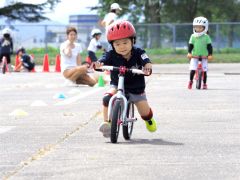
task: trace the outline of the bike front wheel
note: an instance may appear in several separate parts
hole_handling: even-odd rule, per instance
[[[125,140],[129,140],[131,137],[133,129],[134,122],[133,121],[129,121],[131,122],[127,122],[126,124],[123,124],[123,135],[125,139]],[[133,119],[134,117],[134,105],[133,103],[129,103],[127,108],[127,112],[126,117],[128,119]]]
[[[201,89],[202,79],[202,73],[204,73],[200,70],[199,69],[197,73],[199,74],[197,74],[196,87],[197,89]]]
[[[2,73],[5,74],[7,68],[5,62],[2,67]]]
[[[116,143],[117,141],[120,129],[121,119],[122,111],[121,102],[120,100],[116,100],[114,103],[113,108],[111,122],[111,141],[112,143]]]

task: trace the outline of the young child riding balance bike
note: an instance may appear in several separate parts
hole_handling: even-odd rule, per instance
[[[95,63],[95,69],[101,68],[101,66],[106,65],[118,67],[123,66],[130,69],[131,68],[142,69],[146,75],[150,75],[152,70],[152,65],[149,58],[144,50],[140,48],[135,47],[134,45],[136,42],[136,32],[134,26],[128,21],[118,21],[109,26],[107,33],[107,41],[112,45],[112,50],[108,51],[100,60]],[[153,132],[157,130],[156,122],[153,117],[153,113],[151,108],[148,103],[145,92],[145,80],[144,75],[140,75],[128,73],[126,74],[124,83],[125,91],[136,106],[140,115],[146,124],[146,128],[151,132]],[[110,137],[111,126],[108,117],[108,106],[110,98],[117,92],[118,78],[118,72],[111,71],[111,79],[110,83],[111,87],[105,94],[103,98],[103,114],[104,122],[100,126],[99,130],[102,132],[104,137]]]
[[[213,51],[212,44],[210,37],[208,34],[208,20],[204,17],[196,17],[193,21],[193,33],[191,36],[189,41],[188,52],[187,56],[190,60],[190,68],[189,66],[190,72],[190,80],[188,84],[188,89],[192,89],[193,80],[196,70],[198,66],[198,58],[195,57],[204,57],[206,58],[202,58],[202,67],[204,72],[203,85],[203,89],[207,89],[207,78],[208,64],[208,60],[212,60],[213,59],[212,55]]]

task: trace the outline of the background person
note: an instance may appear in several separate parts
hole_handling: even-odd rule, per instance
[[[112,4],[111,4],[110,8],[110,12],[106,14],[102,22],[101,23],[101,24],[104,28],[105,26],[106,32],[107,35],[107,30],[109,25],[110,25],[116,21],[118,20],[118,15],[121,13],[122,9],[118,3],[114,3]],[[110,45],[108,45],[107,49],[108,51],[112,49],[112,46]]]
[[[112,24],[113,22],[117,20],[118,16],[120,13],[122,9],[119,5],[118,3],[115,3],[111,4],[110,8],[110,12],[106,14],[102,22],[101,23],[102,26],[106,28],[107,31],[108,26]]]
[[[0,40],[0,64],[2,61],[3,57],[6,57],[7,62],[9,71],[12,71],[11,60],[11,55],[13,52],[13,46],[12,33],[11,29],[7,28],[5,28],[2,30],[2,34],[3,36]]]
[[[19,58],[20,62],[19,63],[16,67],[14,71],[17,72],[23,71],[27,71],[29,72],[34,69],[35,65],[34,61],[32,57],[32,56],[27,54],[25,48],[22,47],[18,49],[16,53],[18,58]]]
[[[96,56],[96,51],[100,49],[104,51],[106,50],[102,47],[102,46],[100,42],[101,34],[102,34],[101,30],[97,29],[93,29],[91,32],[92,39],[91,40],[87,49],[88,51],[88,57],[90,58],[91,62],[96,62],[98,60]]]
[[[192,89],[193,80],[196,70],[198,66],[198,59],[196,58],[192,58],[192,56],[208,56],[208,58],[202,59],[202,66],[204,73],[203,85],[203,89],[207,89],[207,78],[208,64],[208,60],[212,60],[213,59],[212,55],[213,51],[211,39],[209,35],[207,34],[208,32],[208,20],[204,17],[196,17],[193,21],[193,33],[190,38],[189,42],[188,53],[187,57],[190,59],[190,68],[189,66],[190,72],[190,80],[188,84],[188,89]]]
[[[94,86],[97,82],[96,78],[89,76],[87,72],[88,70],[89,65],[87,64],[81,65],[81,58],[80,54],[82,51],[80,44],[75,42],[77,39],[77,31],[75,27],[68,27],[66,31],[67,36],[67,40],[60,45],[61,65],[61,70],[63,74],[64,77],[77,84],[85,84],[90,86]]]

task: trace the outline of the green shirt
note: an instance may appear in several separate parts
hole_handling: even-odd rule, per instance
[[[205,34],[199,37],[197,37],[193,34],[192,34],[189,41],[189,44],[193,44],[193,48],[192,53],[193,56],[208,56],[207,44],[211,44],[211,40],[209,36],[210,35]]]

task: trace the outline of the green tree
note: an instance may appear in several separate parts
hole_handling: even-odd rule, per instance
[[[18,20],[28,22],[37,22],[48,19],[48,18],[43,15],[48,11],[46,10],[53,10],[56,4],[60,2],[62,0],[48,0],[44,3],[38,4],[34,4],[17,2],[4,7],[0,8],[0,16],[8,18],[10,20]]]
[[[199,0],[167,0],[164,6],[164,8],[162,14],[163,22],[172,22],[176,23],[185,22],[192,22],[193,18],[196,16],[198,8],[199,2]]]
[[[240,7],[240,1],[238,0],[221,0],[217,5],[217,7],[214,7],[214,3],[213,2],[211,8],[215,8],[214,15],[212,18],[213,21],[218,22],[239,22],[240,20],[240,15],[239,11]],[[228,45],[229,47],[233,47],[233,42],[235,34],[238,32],[238,36],[240,35],[239,32],[240,31],[236,29],[237,27],[236,25],[232,24],[225,28],[223,30],[226,35],[227,33],[228,41]]]
[[[93,7],[92,9],[97,9],[100,16],[103,18],[106,13],[109,12],[110,6],[113,2],[119,3],[123,10],[121,16],[126,15],[131,21],[135,23],[139,22],[148,23],[161,23],[170,22],[174,23],[179,22],[191,22],[197,16],[206,16],[210,21],[219,22],[227,21],[232,22],[240,22],[240,15],[239,11],[240,7],[240,0],[217,0],[213,1],[205,0],[134,0],[130,1],[126,0],[99,0],[99,4],[102,6]]]
[[[235,22],[240,21],[240,15],[239,11],[240,5],[240,1],[238,0],[217,0],[213,1],[205,0],[166,0],[164,4],[164,8],[162,8],[162,14],[161,12],[163,22],[192,22],[193,19],[197,16],[203,16],[208,17],[209,21],[216,22],[224,22],[222,21]]]
[[[239,11],[240,7],[240,0],[217,0],[213,1],[207,0],[134,0],[130,1],[126,0],[99,0],[99,4],[102,6],[95,7],[92,9],[97,9],[102,18],[109,11],[111,3],[118,2],[123,9],[121,16],[126,16],[129,20],[135,24],[142,23],[146,23],[150,24],[155,23],[191,23],[195,17],[200,16],[205,16],[211,22],[240,22],[240,15]],[[159,47],[160,38],[160,34],[164,33],[163,28],[161,29],[155,25],[151,25],[151,29],[146,26],[145,28],[141,27],[140,33],[144,35],[148,42],[152,45],[147,47]],[[235,26],[228,26],[230,27],[224,31],[228,36],[228,43],[230,47],[233,45],[234,34],[236,34]],[[189,36],[190,31],[181,28],[177,33],[179,37],[185,36]]]
[[[177,23],[186,22],[192,22],[193,19],[197,16],[204,16],[211,22],[239,22],[240,20],[240,15],[239,11],[240,7],[240,1],[238,0],[217,0],[213,1],[205,0],[167,0],[165,6],[163,10],[163,22],[179,22]],[[227,27],[225,25],[225,27],[221,29],[223,35],[227,36],[228,42],[228,46],[231,47],[233,46],[234,35],[236,34],[237,30],[235,25],[232,24]]]

